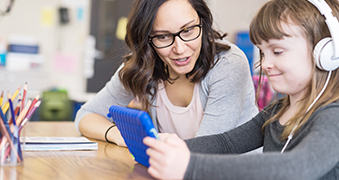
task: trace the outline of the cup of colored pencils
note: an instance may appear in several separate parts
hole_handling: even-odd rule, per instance
[[[11,96],[10,92],[4,93],[2,90],[0,98],[0,166],[15,166],[23,164],[23,156],[22,149],[20,139],[20,133],[24,126],[31,117],[36,109],[38,108],[41,102],[38,95],[34,100],[30,99],[25,104],[27,92],[27,84],[26,82],[22,91],[22,97],[21,94],[21,85]]]

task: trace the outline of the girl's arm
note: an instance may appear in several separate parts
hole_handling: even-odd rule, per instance
[[[158,179],[183,179],[186,169],[188,165],[190,156],[190,152],[186,145],[177,135],[173,134],[159,134],[160,141],[153,138],[149,137],[144,138],[143,142],[150,147],[146,152],[150,157],[149,161],[150,167],[147,169],[150,175]]]
[[[150,157],[149,164],[150,162],[150,167],[148,171],[153,177],[161,179],[183,179],[190,160],[190,152],[187,145],[190,147],[191,152],[197,152],[209,154],[239,153],[246,152],[261,146],[263,137],[261,131],[261,127],[263,123],[262,118],[262,113],[256,116],[253,120],[235,129],[230,131],[230,133],[226,133],[215,135],[205,136],[186,140],[187,146],[176,134],[160,134],[161,141],[156,140],[153,138],[146,137],[143,142],[150,147],[147,151],[147,153]],[[248,141],[247,137],[252,139],[252,141]],[[214,179],[212,178],[202,178],[205,179]],[[194,179],[200,179],[199,177]]]
[[[338,169],[339,165],[338,161],[339,157],[338,151],[339,147],[339,114],[338,107],[327,109],[313,116],[305,126],[300,133],[295,135],[285,153],[281,154],[279,149],[273,152],[268,152],[261,154],[230,154],[226,155],[211,151],[203,151],[208,154],[196,153],[187,153],[188,149],[182,141],[174,135],[168,136],[167,140],[158,141],[151,138],[145,138],[143,142],[151,148],[146,152],[150,157],[150,161],[151,166],[148,171],[153,177],[165,179],[247,179],[255,180],[270,179],[280,180],[291,179],[336,179],[339,175]],[[217,144],[205,144],[206,149],[214,149]],[[240,127],[229,133],[229,135],[235,133]],[[182,177],[182,171],[186,171],[184,177]],[[195,144],[191,144],[191,148],[195,148]],[[273,146],[268,143],[266,146]],[[197,141],[194,143],[202,143]]]
[[[273,152],[266,152],[262,154],[227,155],[218,155],[191,153],[190,160],[185,176],[186,179],[250,179],[254,180],[269,179],[322,179],[336,179],[339,175],[338,169],[339,165],[338,161],[339,157],[338,151],[339,147],[339,120],[338,122],[339,113],[337,108],[325,110],[312,117],[303,128],[292,140],[286,151],[282,154],[280,153],[281,149],[277,149]],[[270,146],[269,143],[264,146]]]

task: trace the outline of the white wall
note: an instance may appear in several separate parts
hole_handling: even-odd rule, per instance
[[[212,12],[215,22],[215,28],[229,34],[228,40],[235,42],[235,36],[238,31],[247,30],[250,22],[253,17],[259,9],[264,3],[269,0],[206,0]]]
[[[82,74],[83,65],[82,61],[84,53],[84,45],[89,33],[90,0],[15,0],[12,11],[6,16],[2,17],[0,24],[0,39],[7,39],[11,36],[16,35],[32,37],[36,39],[40,47],[40,53],[44,59],[41,67],[37,69],[33,69],[29,71],[18,72],[8,71],[4,69],[0,69],[0,90],[8,91],[12,92],[27,81],[29,93],[37,94],[44,90],[54,87],[65,89],[71,94],[75,94],[85,91],[85,79]],[[58,9],[61,6],[68,8],[69,12],[70,23],[65,25],[60,25]],[[70,67],[62,66],[63,61],[69,62]],[[57,59],[57,57],[66,57],[62,58]]]

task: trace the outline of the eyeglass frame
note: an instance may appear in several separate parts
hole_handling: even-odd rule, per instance
[[[149,37],[149,42],[153,44],[155,47],[159,49],[168,47],[172,45],[173,45],[174,41],[175,41],[175,37],[178,36],[182,41],[187,42],[192,41],[198,38],[201,34],[202,24],[196,24],[198,25],[194,25],[183,29],[176,33],[169,33],[160,35],[156,35],[151,37]],[[180,35],[180,33],[181,33],[186,30],[190,28],[194,28],[195,27],[199,27],[199,32],[198,36],[192,39],[188,40],[184,40]],[[157,46],[153,41],[154,38],[159,37],[164,35],[172,35],[173,39],[173,41],[168,45],[161,47]]]

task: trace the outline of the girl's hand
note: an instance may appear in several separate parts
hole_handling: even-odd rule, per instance
[[[161,141],[157,140],[153,138],[149,137],[144,138],[143,143],[150,147],[146,152],[150,157],[149,161],[150,165],[148,169],[149,174],[155,178],[160,179],[183,179],[189,162],[190,156],[190,152],[185,142],[178,137],[177,135],[173,134],[159,134]]]

